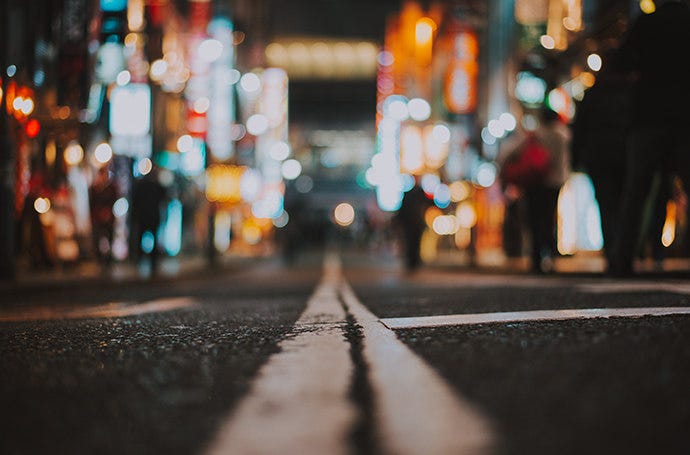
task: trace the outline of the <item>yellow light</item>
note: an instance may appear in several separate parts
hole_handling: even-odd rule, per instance
[[[654,12],[655,12],[656,8],[655,4],[653,0],[641,0],[639,4],[641,11],[646,14],[650,14]]]
[[[427,209],[424,216],[425,222],[428,227],[433,229],[433,225],[434,221],[437,217],[442,216],[442,212],[438,207],[434,206],[432,206]]]
[[[138,32],[143,30],[145,24],[144,13],[145,7],[144,0],[129,0],[128,3],[127,14],[128,28],[133,31],[137,31]]]
[[[241,201],[241,190],[240,186],[241,178],[246,168],[238,166],[214,164],[209,167],[206,172],[206,199],[212,202],[221,202],[236,203]]]
[[[674,201],[670,200],[667,204],[666,215],[666,219],[662,231],[662,235],[661,240],[664,247],[668,247],[672,244],[675,239],[676,221],[676,205]]]
[[[425,44],[432,40],[433,37],[433,33],[436,28],[435,22],[431,19],[427,17],[424,17],[417,20],[415,27],[415,37],[418,44],[421,45]]]
[[[460,226],[460,227],[468,229],[472,227],[476,224],[477,220],[477,216],[476,211],[472,203],[466,201],[459,204],[456,210],[456,217]]]
[[[593,86],[596,80],[596,78],[592,73],[588,72],[582,72],[579,77],[581,82],[584,86],[588,88]]]
[[[353,207],[348,203],[339,203],[334,210],[334,218],[337,224],[344,227],[350,225],[354,220],[355,216],[355,212]]]
[[[125,46],[130,47],[135,47],[137,44],[139,38],[137,33],[128,33],[125,37],[124,42]]]
[[[458,202],[462,201],[470,196],[472,187],[468,182],[464,181],[455,181],[449,185],[450,190],[451,194],[451,200],[454,202]]]

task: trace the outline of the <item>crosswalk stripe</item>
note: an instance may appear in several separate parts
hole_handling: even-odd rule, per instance
[[[347,454],[349,433],[357,417],[357,411],[348,396],[353,367],[348,344],[343,335],[345,313],[338,300],[336,281],[333,276],[327,274],[308,302],[307,307],[288,336],[279,345],[280,351],[269,358],[252,384],[249,393],[221,426],[206,453],[210,455],[221,454],[272,454],[294,455]]]
[[[623,317],[632,318],[636,317],[655,316],[690,314],[690,307],[655,307],[651,308],[618,308],[584,309],[540,310],[529,311],[444,315],[416,317],[387,318],[379,320],[387,327],[393,330],[400,329],[423,328],[480,324],[487,323],[543,321]]]

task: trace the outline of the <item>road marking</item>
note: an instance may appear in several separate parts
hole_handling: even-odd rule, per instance
[[[318,455],[323,454],[344,455],[349,453],[348,437],[357,417],[357,410],[348,397],[350,384],[354,369],[351,358],[349,345],[343,336],[346,316],[337,296],[337,276],[327,272],[289,336],[279,344],[280,351],[269,358],[250,387],[250,392],[221,426],[206,453],[210,455],[221,454],[245,454]]]
[[[158,312],[164,312],[194,307],[199,304],[190,297],[176,297],[159,299],[137,304],[125,302],[113,302],[93,307],[68,308],[50,307],[38,307],[16,311],[11,311],[4,313],[0,313],[0,322],[32,321],[41,320],[76,319],[103,318],[116,318]]]
[[[494,432],[487,418],[463,398],[456,394],[438,374],[396,337],[394,333],[382,325],[377,317],[366,309],[357,298],[349,285],[343,281],[341,285],[341,295],[349,311],[362,327],[364,335],[364,357],[369,367],[369,378],[373,393],[376,424],[381,443],[387,453],[399,455],[413,455],[478,454],[491,453]]]
[[[647,292],[660,291],[665,292],[683,294],[690,294],[690,284],[686,282],[662,282],[640,281],[634,282],[625,281],[621,282],[597,283],[580,284],[575,287],[582,292],[597,293],[618,293]]]
[[[386,318],[380,320],[385,326],[393,330],[416,328],[424,328],[506,322],[548,321],[557,320],[584,319],[622,317],[632,318],[639,317],[690,314],[690,307],[658,307],[654,308],[620,308],[586,309],[542,310],[528,311],[446,315],[419,317]]]

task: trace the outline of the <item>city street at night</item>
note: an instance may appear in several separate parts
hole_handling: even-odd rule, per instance
[[[33,453],[412,453],[627,453],[687,453],[688,445],[690,354],[690,286],[687,280],[653,275],[630,282],[577,273],[541,278],[503,270],[429,266],[410,276],[395,259],[351,253],[324,258],[313,252],[287,268],[274,259],[239,268],[230,264],[213,271],[201,270],[148,281],[135,278],[70,285],[46,281],[39,287],[4,288],[0,316],[0,402],[2,409],[0,451],[10,454]],[[450,325],[430,326],[429,316],[484,315],[486,321],[445,321]],[[542,320],[519,320],[531,311],[571,310]],[[585,318],[585,309],[611,309],[611,317]],[[641,311],[628,316],[615,315],[615,311]]]
[[[689,455],[690,445],[690,0],[0,0],[0,455],[68,454],[72,455]]]

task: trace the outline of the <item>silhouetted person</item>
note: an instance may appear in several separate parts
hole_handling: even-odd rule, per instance
[[[133,223],[134,237],[139,258],[143,253],[149,255],[151,263],[151,272],[155,273],[158,265],[159,247],[158,233],[161,220],[161,212],[167,196],[166,191],[160,182],[158,172],[155,168],[151,172],[135,182],[133,190]]]
[[[89,191],[89,201],[92,229],[92,234],[96,256],[99,262],[106,264],[110,263],[112,256],[112,246],[115,217],[113,211],[113,206],[117,198],[117,192],[114,183],[110,177],[108,167],[103,167],[98,170],[93,183]]]
[[[416,270],[421,264],[420,246],[421,248],[421,240],[425,227],[425,221],[424,216],[427,209],[431,206],[431,202],[417,182],[409,191],[405,192],[402,201],[401,206],[395,216],[395,220],[402,235],[404,246],[404,254],[405,266],[408,271]]]
[[[690,138],[686,129],[690,123],[690,91],[687,87],[690,76],[690,59],[686,58],[690,51],[690,10],[687,4],[679,1],[666,1],[659,4],[655,13],[642,16],[631,28],[621,48],[624,64],[635,73],[637,78],[633,90],[628,156],[620,219],[621,224],[609,270],[613,275],[624,276],[633,273],[633,259],[637,252],[643,211],[655,173],[666,170],[676,173],[682,180],[686,190],[690,187]]]
[[[630,124],[630,105],[631,79],[627,72],[621,71],[618,53],[610,52],[604,56],[602,69],[597,76],[596,84],[585,92],[584,98],[578,107],[573,127],[572,149],[575,166],[584,170],[591,178],[600,210],[605,256],[609,262],[612,258],[614,241],[619,227],[618,215],[624,184],[627,140]]]
[[[557,113],[549,109],[545,109],[542,113],[541,124],[534,133],[539,142],[549,152],[549,169],[543,180],[528,186],[524,189],[528,225],[531,236],[531,271],[538,273],[551,272],[553,258],[557,255],[556,228],[557,203],[560,189],[567,179],[570,171],[570,156],[569,149],[570,133],[567,127],[560,119]]]

